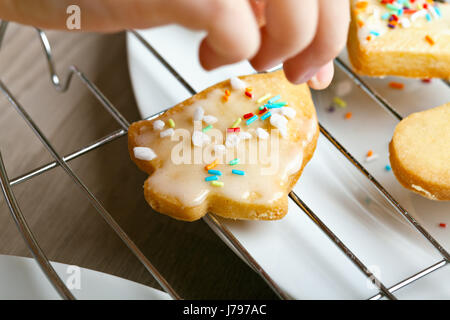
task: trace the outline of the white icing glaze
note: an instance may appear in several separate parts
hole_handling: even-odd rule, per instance
[[[138,146],[149,146],[158,151],[159,166],[149,178],[146,184],[155,192],[177,200],[182,207],[192,207],[200,205],[210,193],[220,194],[238,202],[270,204],[286,196],[291,176],[297,173],[302,167],[305,148],[311,143],[318,129],[316,117],[307,118],[300,111],[289,121],[281,115],[277,123],[282,127],[286,135],[290,133],[297,138],[281,139],[268,119],[264,121],[259,119],[247,126],[245,120],[241,120],[241,133],[227,133],[227,128],[230,128],[236,119],[249,112],[257,113],[258,104],[244,95],[241,90],[232,90],[227,103],[223,102],[223,90],[216,89],[210,92],[206,99],[198,100],[180,112],[169,115],[178,125],[172,138],[161,139],[154,131],[147,130],[135,139]],[[192,123],[193,115],[200,105],[207,115],[215,116],[219,121],[208,132],[202,132],[198,122]],[[220,181],[224,183],[223,187],[215,187],[204,180],[208,175],[204,167],[219,158],[219,164],[214,169],[222,171]],[[260,128],[268,134],[266,140],[252,138],[257,135],[256,128]],[[263,96],[263,89],[253,88],[254,97]],[[245,171],[245,177],[230,173],[232,169]],[[229,162],[236,158],[240,159],[239,164],[230,167]],[[197,146],[193,146],[191,136],[194,131]],[[295,125],[295,131],[288,131]],[[204,135],[208,137],[208,141],[204,141]],[[243,134],[248,139],[242,139]],[[230,138],[231,144],[227,143]]]

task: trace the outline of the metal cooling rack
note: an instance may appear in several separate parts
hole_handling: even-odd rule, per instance
[[[121,128],[71,153],[64,156],[57,153],[49,141],[2,81],[0,79],[0,90],[6,97],[13,108],[19,113],[26,123],[34,132],[54,159],[54,161],[9,180],[0,152],[0,179],[1,187],[10,211],[20,231],[32,254],[48,279],[63,299],[76,299],[57,274],[43,252],[30,229],[15,197],[12,187],[60,166],[73,181],[83,192],[91,203],[101,216],[170,296],[175,299],[181,298],[115,221],[101,203],[69,166],[69,162],[127,134],[129,123],[93,83],[75,66],[70,66],[70,72],[64,81],[59,78],[55,71],[50,44],[44,32],[36,29],[40,41],[47,60],[51,81],[57,91],[64,92],[69,88],[73,75],[77,77],[91,92],[102,105],[119,124]],[[374,300],[385,298],[394,300],[398,298],[393,294],[398,290],[431,273],[447,265],[450,260],[450,255],[438,241],[407,212],[402,206],[345,148],[323,125],[319,124],[321,134],[331,142],[376,188],[395,210],[395,212],[409,222],[413,228],[427,240],[441,255],[442,259],[419,272],[408,277],[388,289],[366,266],[303,201],[294,191],[290,192],[289,196],[292,200],[328,237],[369,280],[379,289],[379,294],[368,298]],[[203,219],[210,227],[215,229],[230,242],[246,261],[281,299],[292,299],[289,295],[280,288],[234,236],[213,214],[208,214]],[[381,96],[376,92],[348,67],[341,59],[337,58],[334,63],[340,68],[363,90],[376,102],[398,120],[402,119],[401,115]],[[147,42],[138,32],[131,29],[130,33],[134,35],[150,53],[154,55],[163,66],[193,95],[197,93],[189,83],[166,61],[164,57]],[[9,22],[3,21],[0,24],[0,48]],[[166,112],[164,110],[146,119],[151,120]]]

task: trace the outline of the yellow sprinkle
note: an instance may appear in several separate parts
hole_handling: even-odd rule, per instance
[[[173,119],[169,119],[168,121],[169,125],[171,128],[175,128],[175,123]]]
[[[235,128],[241,123],[242,119],[240,118],[238,118],[233,124],[231,128]]]
[[[216,187],[223,187],[224,185],[224,183],[219,181],[212,181],[211,184],[212,185]]]
[[[345,101],[338,97],[335,97],[333,100],[333,102],[339,106],[339,107],[344,108],[348,105],[347,104]]]
[[[258,99],[257,102],[258,104],[261,103],[266,100],[270,98],[271,96],[271,94],[269,93],[265,95]]]

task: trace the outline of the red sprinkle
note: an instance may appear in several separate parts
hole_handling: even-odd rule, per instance
[[[240,127],[235,127],[237,128],[227,128],[227,132],[240,132]]]
[[[268,111],[267,107],[264,107],[265,108],[261,110],[260,109],[259,114],[262,114]]]
[[[244,119],[248,119],[254,116],[254,114],[252,113],[248,113],[243,116]]]
[[[422,82],[425,83],[431,83],[432,80],[430,79],[422,79]]]
[[[252,93],[248,91],[245,91],[245,95],[250,98],[252,98]]]
[[[404,84],[399,82],[390,82],[389,84],[389,88],[390,87],[394,89],[401,90],[404,88]]]
[[[417,12],[417,10],[405,8],[403,12],[406,14],[412,14],[416,12]]]
[[[447,224],[445,223],[440,223],[439,226],[443,228],[446,228]]]

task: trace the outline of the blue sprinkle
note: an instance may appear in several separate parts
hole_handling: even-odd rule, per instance
[[[237,170],[233,169],[232,172],[234,174],[243,176],[244,174],[245,176],[245,172],[240,170]]]
[[[267,112],[263,115],[261,116],[261,120],[265,121],[263,120],[265,120],[272,115],[270,111]]]
[[[248,125],[249,125],[258,119],[258,116],[254,115],[254,116],[247,120],[246,123]]]
[[[391,13],[387,12],[386,13],[381,16],[381,17],[383,20],[387,20],[389,18],[390,14]]]
[[[380,32],[374,31],[373,30],[369,32],[372,33],[370,34],[377,36],[381,35],[378,33]]]
[[[426,16],[427,21],[431,21],[431,17],[429,13],[427,13]]]
[[[440,9],[436,6],[432,7],[434,8],[434,10],[439,17],[443,17],[442,16]]]
[[[206,176],[205,181],[209,182],[210,181],[214,181],[219,179],[220,178],[216,175],[211,176],[207,177]]]
[[[287,102],[279,102],[271,104],[267,104],[264,106],[270,109],[273,108],[279,108],[287,105]]]
[[[390,165],[386,165],[385,168],[386,171],[391,171],[391,166]]]
[[[221,171],[217,170],[208,170],[208,173],[214,175],[220,176],[222,175]]]
[[[282,96],[278,95],[274,97],[270,99],[269,99],[267,103],[270,104],[271,104],[281,99],[281,97]]]

